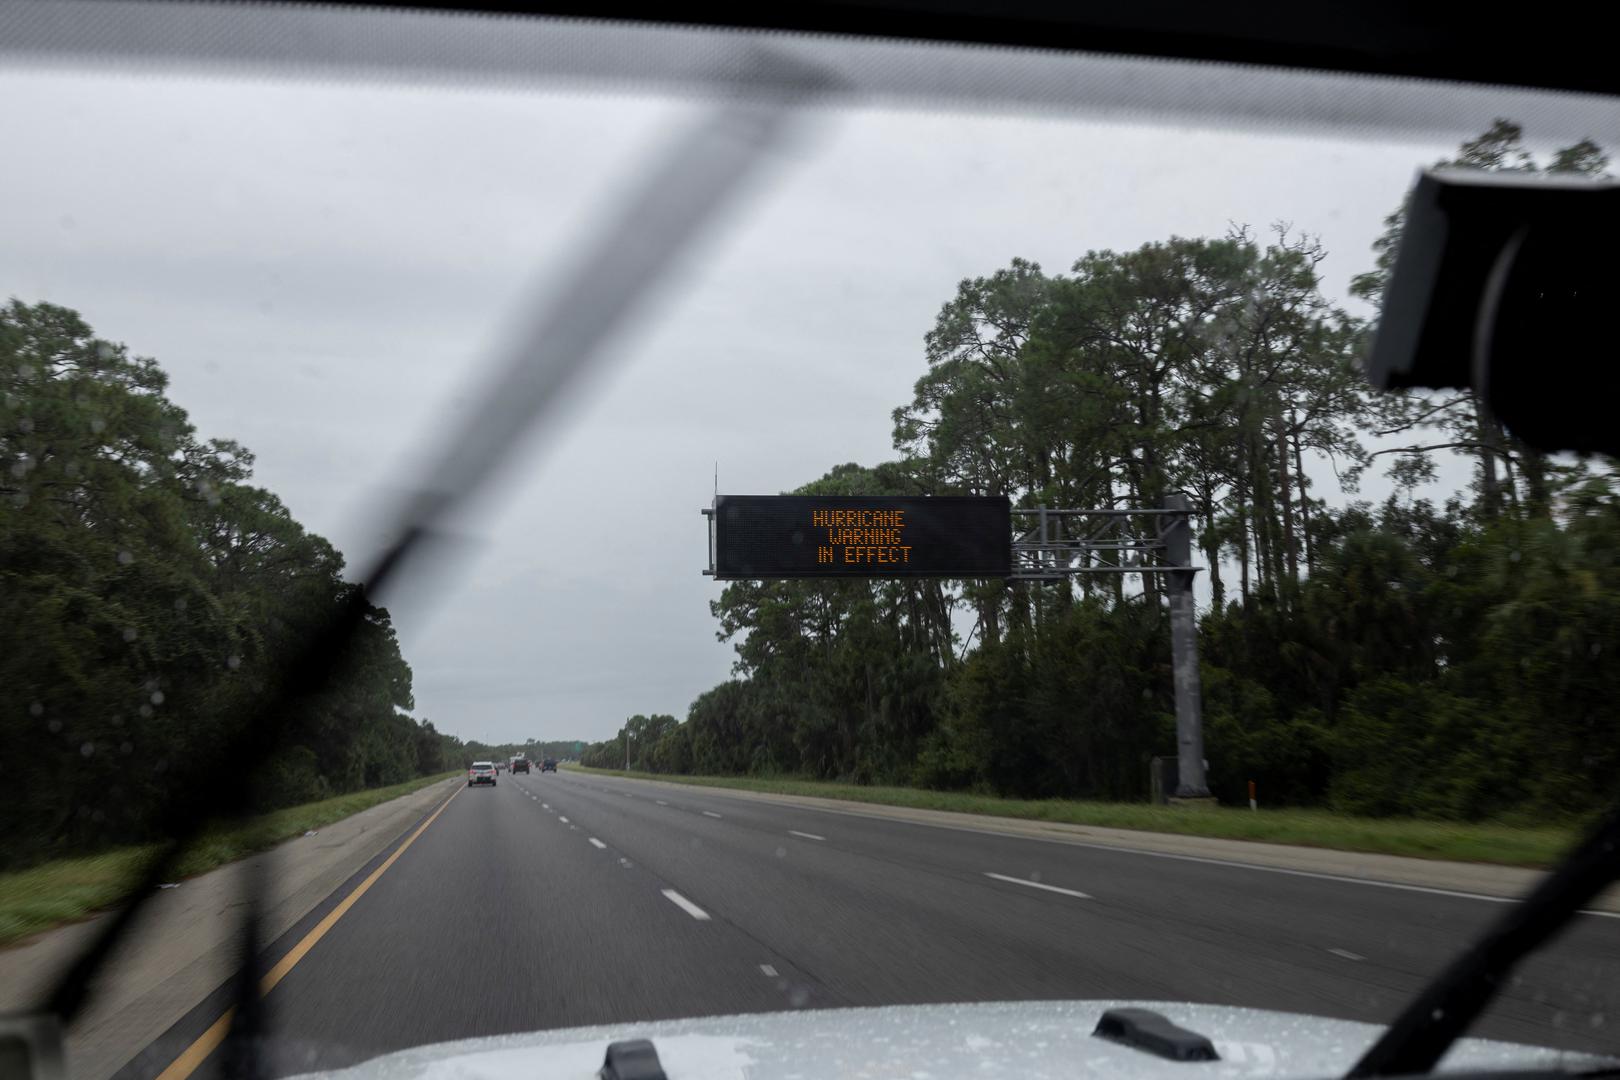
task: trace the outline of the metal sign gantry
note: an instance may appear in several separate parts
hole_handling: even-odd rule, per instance
[[[918,576],[1048,583],[1083,574],[1136,573],[1163,578],[1169,604],[1178,755],[1178,799],[1207,798],[1193,584],[1198,567],[1192,565],[1190,510],[1185,495],[1172,495],[1158,508],[1089,509],[1011,508],[1007,497],[722,496],[717,493],[713,507],[701,509],[709,522],[709,567],[703,573],[720,580],[767,580],[826,577],[876,578]],[[1140,535],[1143,522],[1153,522],[1152,535]],[[1013,521],[1023,523],[1023,532],[1014,534]]]
[[[1151,574],[1164,579],[1170,614],[1172,667],[1177,734],[1178,798],[1208,798],[1201,716],[1201,688],[1193,588],[1196,573],[1202,568],[1192,565],[1191,512],[1185,495],[1171,495],[1159,508],[1094,509],[1014,509],[1011,513],[1029,527],[1014,539],[1012,580],[1048,583],[1083,574],[1122,573]],[[1154,524],[1152,535],[1140,535],[1143,518]],[[1110,557],[1110,561],[1097,561],[1099,555]]]

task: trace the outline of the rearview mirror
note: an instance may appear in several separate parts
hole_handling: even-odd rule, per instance
[[[1540,450],[1620,453],[1620,425],[1615,421],[1620,381],[1615,325],[1620,303],[1620,184],[1583,177],[1448,169],[1423,173],[1410,196],[1398,254],[1385,294],[1382,315],[1366,363],[1367,375],[1378,388],[1472,389],[1510,432]]]

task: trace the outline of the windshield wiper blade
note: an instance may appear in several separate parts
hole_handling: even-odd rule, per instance
[[[710,224],[770,152],[790,137],[797,107],[828,88],[830,77],[763,49],[749,49],[735,77],[740,99],[718,105],[673,139],[662,160],[647,168],[616,221],[590,245],[558,294],[523,327],[467,423],[448,440],[438,462],[426,471],[429,481],[401,514],[394,540],[337,611],[283,670],[285,675],[224,749],[227,760],[246,761],[261,770],[285,740],[289,702],[326,689],[371,605],[370,600],[484,483],[500,461],[536,423],[620,325],[649,295],[699,233]],[[89,1005],[97,977],[161,883],[174,879],[191,844],[214,821],[246,815],[252,786],[226,770],[212,770],[183,785],[162,820],[169,839],[146,863],[120,908],[59,978],[44,1003],[65,1029]],[[248,911],[263,911],[255,896]]]
[[[1616,810],[1519,904],[1510,905],[1502,917],[1411,1002],[1349,1072],[1348,1078],[1395,1076],[1430,1072],[1449,1048],[1490,1004],[1518,962],[1552,937],[1620,875],[1620,810]]]

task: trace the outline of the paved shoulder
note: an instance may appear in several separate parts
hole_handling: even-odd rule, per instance
[[[164,892],[147,904],[139,931],[115,960],[94,1004],[68,1036],[68,1060],[71,1080],[104,1080],[175,1023],[229,977],[234,954],[244,861],[218,868]],[[274,870],[265,923],[272,936],[283,933],[453,791],[456,781],[448,779],[321,828],[315,835],[295,838],[256,858],[271,860]],[[99,930],[105,916],[35,936],[0,953],[0,1009],[33,1007],[57,974]]]

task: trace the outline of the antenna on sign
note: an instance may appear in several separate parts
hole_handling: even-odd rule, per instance
[[[718,494],[718,464],[716,460],[714,468],[714,495],[717,500]]]

